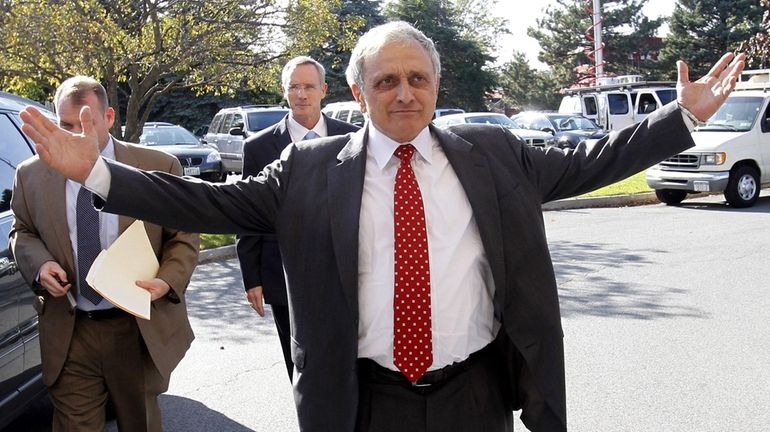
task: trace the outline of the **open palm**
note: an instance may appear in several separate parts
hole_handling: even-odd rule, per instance
[[[677,62],[678,75],[677,90],[679,103],[690,111],[699,119],[704,121],[709,119],[719,108],[734,88],[736,82],[744,67],[745,55],[741,54],[735,56],[731,53],[727,53],[712,67],[708,74],[693,82],[689,82],[689,69],[686,63],[681,61]]]
[[[83,106],[80,112],[80,120],[83,132],[78,134],[64,130],[50,120],[33,107],[28,107],[21,111],[20,116],[23,122],[22,129],[36,144],[36,150],[41,160],[68,178],[84,184],[99,155],[98,137],[93,125],[92,115],[89,106]]]

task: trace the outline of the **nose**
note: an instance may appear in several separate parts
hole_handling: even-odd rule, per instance
[[[399,102],[406,104],[410,103],[414,99],[414,95],[412,89],[407,80],[403,80],[399,83],[398,90],[398,98]]]

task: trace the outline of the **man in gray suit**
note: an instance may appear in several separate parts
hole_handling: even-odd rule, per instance
[[[433,42],[407,23],[392,22],[371,30],[358,41],[346,73],[354,96],[372,120],[356,134],[289,145],[279,159],[253,178],[231,185],[213,185],[137,170],[98,158],[90,129],[78,136],[59,129],[30,107],[23,113],[24,129],[37,144],[42,160],[94,191],[97,207],[190,231],[277,234],[286,270],[291,320],[294,389],[300,428],[306,431],[511,431],[512,410],[522,409],[522,420],[533,432],[567,430],[562,335],[557,290],[542,220],[541,203],[577,195],[622,179],[693,145],[689,131],[698,121],[709,118],[726,99],[743,67],[743,56],[724,55],[706,76],[691,84],[685,63],[679,62],[678,100],[648,116],[642,123],[607,136],[589,148],[583,144],[572,150],[530,148],[502,127],[465,124],[444,132],[430,125],[439,87],[440,63]],[[91,114],[85,109],[81,121],[87,125]]]
[[[325,68],[311,57],[299,56],[288,61],[282,71],[281,88],[291,110],[281,121],[251,137],[244,142],[243,159],[243,177],[256,176],[264,167],[278,158],[285,147],[293,142],[322,137],[348,134],[359,130],[357,126],[328,117],[321,113],[321,102],[326,93]],[[264,303],[270,304],[280,341],[289,378],[292,379],[293,365],[290,352],[290,336],[288,302],[283,268],[276,236],[271,234],[239,236],[237,243],[237,251],[247,298],[251,306],[260,316],[264,316]]]

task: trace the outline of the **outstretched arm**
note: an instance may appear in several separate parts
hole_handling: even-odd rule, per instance
[[[745,65],[745,54],[735,55],[731,53],[727,53],[712,67],[708,74],[693,82],[689,82],[689,67],[682,61],[677,62],[678,79],[677,84],[678,101],[680,105],[687,109],[701,121],[706,121],[715,113],[734,88],[735,84]]]

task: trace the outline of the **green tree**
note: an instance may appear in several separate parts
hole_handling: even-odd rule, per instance
[[[557,83],[564,88],[586,77],[576,72],[581,67],[593,66],[595,61],[588,56],[593,52],[592,15],[585,2],[572,0],[557,0],[554,4],[549,5],[544,12],[544,17],[537,20],[537,26],[528,28],[528,35],[538,40],[542,50],[537,58],[552,69]],[[651,40],[662,23],[662,19],[651,20],[642,14],[642,9],[648,0],[618,0],[604,3],[602,10],[602,33],[604,69],[605,74],[641,74],[653,78],[654,65],[641,50],[650,45]]]
[[[672,72],[670,77],[675,77],[674,62],[680,59],[687,62],[692,76],[701,76],[708,72],[711,66],[723,53],[737,49],[742,42],[746,41],[761,30],[763,7],[755,0],[678,0],[670,20],[670,31],[661,54],[661,61],[669,66]]]
[[[351,52],[358,38],[371,28],[384,23],[386,20],[381,11],[381,0],[342,0],[339,6],[332,11],[337,18],[337,28],[332,36],[321,44],[310,51],[310,55],[326,67],[327,81],[329,87],[325,101],[332,102],[352,100],[352,95],[346,80],[345,71],[350,59]]]
[[[498,71],[498,80],[504,105],[516,111],[535,110],[552,110],[557,108],[560,100],[559,88],[550,70],[543,71],[532,68],[523,53],[515,52],[512,59],[501,66]]]
[[[760,4],[765,11],[763,15],[760,30],[745,43],[741,45],[741,49],[745,50],[748,57],[747,64],[749,67],[762,69],[766,68],[770,58],[770,0],[760,0]]]
[[[495,76],[489,66],[495,59],[477,39],[464,38],[465,30],[454,3],[448,0],[398,0],[388,4],[385,10],[385,15],[394,20],[401,20],[411,23],[433,40],[441,57],[442,73],[438,99],[438,106],[455,106],[470,110],[485,110],[485,95],[495,87]]]
[[[2,0],[0,6],[0,73],[0,85],[13,91],[23,91],[32,84],[50,91],[64,79],[75,74],[93,75],[105,85],[112,105],[117,109],[118,100],[125,100],[125,110],[115,110],[120,114],[112,131],[115,136],[123,137],[119,126],[125,122],[127,139],[135,140],[158,98],[180,89],[192,89],[201,93],[230,94],[241,88],[259,89],[274,86],[279,61],[297,53],[303,53],[331,35],[335,18],[330,11],[336,2],[319,0],[291,0],[285,3],[274,0],[187,0],[165,1],[111,0]],[[301,37],[291,30],[302,28]]]

